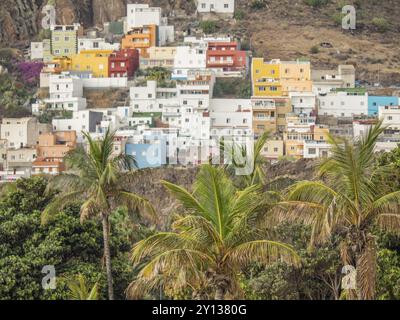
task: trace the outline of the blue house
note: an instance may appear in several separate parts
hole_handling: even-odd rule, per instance
[[[374,116],[378,115],[379,107],[382,106],[394,106],[399,105],[399,97],[393,96],[369,96],[368,101],[368,115],[370,116]]]
[[[166,145],[163,143],[149,143],[135,144],[127,143],[125,147],[125,153],[128,155],[134,156],[136,160],[138,169],[152,168],[156,168],[160,167],[166,163]]]

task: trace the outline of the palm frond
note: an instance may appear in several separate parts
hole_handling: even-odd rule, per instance
[[[84,196],[81,191],[73,191],[75,192],[70,192],[65,194],[61,194],[55,197],[52,202],[48,205],[42,213],[41,218],[41,223],[44,224],[48,223],[51,219],[52,218],[63,209],[66,205],[79,200]]]

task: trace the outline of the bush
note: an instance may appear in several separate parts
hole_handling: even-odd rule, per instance
[[[253,0],[250,5],[251,8],[254,9],[261,9],[266,7],[266,4],[265,0]]]
[[[304,0],[305,3],[310,6],[315,7],[320,7],[327,4],[330,1],[328,0]]]
[[[313,46],[312,48],[311,46],[310,53],[313,54],[318,54],[319,52],[319,47],[317,46]]]
[[[202,21],[200,24],[200,28],[202,29],[205,34],[211,34],[216,32],[217,28],[217,27],[214,21],[206,20],[207,21]]]
[[[245,14],[244,11],[240,10],[236,10],[234,14],[234,18],[237,20],[242,20],[245,18]]]
[[[383,33],[389,30],[390,25],[388,21],[384,18],[379,18],[375,17],[372,21],[373,26],[380,32]]]

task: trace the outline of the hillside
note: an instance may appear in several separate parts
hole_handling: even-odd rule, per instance
[[[239,38],[254,51],[254,55],[270,58],[293,59],[306,56],[310,58],[315,67],[334,67],[339,63],[351,63],[357,67],[358,78],[373,83],[379,82],[385,85],[400,85],[400,48],[398,44],[400,28],[398,0],[377,1],[373,0],[326,0],[327,3],[315,8],[307,4],[305,0],[265,0],[261,8],[251,8],[252,0],[237,0],[237,19],[228,21],[220,20],[216,21],[217,31],[226,32]],[[35,39],[39,31],[41,16],[41,10],[45,0],[3,0],[0,4],[0,42],[3,47],[25,47],[30,39]],[[81,22],[85,27],[100,25],[104,22],[117,19],[125,14],[126,2],[140,2],[128,0],[56,0],[59,23]],[[195,9],[194,0],[141,0],[154,5],[163,6],[165,15],[173,13],[171,20],[178,30],[187,30],[188,26],[195,26]],[[345,3],[356,5],[358,22],[356,31],[343,31],[339,25],[341,8]],[[324,48],[319,45],[323,42],[332,44],[332,48]]]

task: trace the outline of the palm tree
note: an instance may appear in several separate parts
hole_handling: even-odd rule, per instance
[[[67,156],[67,163],[70,167],[70,172],[64,173],[52,179],[49,184],[51,188],[54,188],[62,191],[47,207],[42,214],[42,223],[46,223],[49,219],[67,204],[79,200],[85,200],[81,207],[81,221],[96,215],[101,218],[103,230],[104,252],[104,256],[107,276],[108,290],[108,295],[110,300],[114,300],[113,284],[111,264],[110,243],[109,245],[110,230],[109,217],[112,211],[118,206],[126,206],[132,209],[144,209],[143,212],[148,213],[154,216],[154,211],[150,203],[141,197],[124,189],[121,185],[123,179],[136,172],[132,171],[135,161],[134,157],[122,154],[118,156],[113,156],[113,145],[115,134],[108,129],[103,138],[97,141],[93,140],[88,133],[83,133],[88,142],[89,148],[87,153],[82,147],[75,150]]]
[[[85,277],[81,274],[80,274],[74,279],[66,279],[66,283],[68,288],[69,293],[68,296],[70,300],[97,300],[99,299],[98,292],[98,282],[97,282],[90,288]]]
[[[352,299],[375,299],[376,263],[376,242],[371,230],[376,227],[392,231],[400,231],[400,191],[389,193],[385,192],[377,178],[386,169],[382,167],[376,168],[375,163],[374,151],[377,139],[384,130],[379,122],[364,136],[352,142],[330,138],[332,155],[319,165],[319,179],[315,181],[306,181],[298,182],[288,189],[287,204],[291,210],[286,209],[282,217],[298,219],[313,226],[312,244],[325,241],[334,233],[338,232],[343,234],[344,239],[341,245],[341,254],[344,265],[353,266],[356,270],[356,288],[346,295]]]
[[[159,232],[137,243],[132,249],[132,259],[135,266],[145,263],[136,280],[128,288],[128,297],[137,298],[154,290],[162,284],[166,293],[172,296],[177,292],[191,288],[197,297],[204,297],[208,287],[217,301],[230,296],[239,297],[240,291],[237,276],[241,268],[252,262],[268,263],[280,259],[293,263],[298,262],[298,257],[290,245],[266,239],[266,232],[255,227],[254,220],[258,213],[261,195],[259,191],[259,186],[252,186],[241,191],[237,190],[222,168],[209,165],[203,165],[196,179],[193,194],[179,186],[163,181],[163,185],[180,201],[188,215],[178,216],[172,226],[172,232]]]

